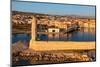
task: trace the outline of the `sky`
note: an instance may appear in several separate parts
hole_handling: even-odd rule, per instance
[[[95,6],[84,6],[80,5],[66,4],[61,4],[47,3],[35,2],[31,2],[17,1],[12,1],[12,10],[15,11],[29,12],[36,13],[48,14],[55,15],[73,15],[86,16],[90,16],[95,17]]]

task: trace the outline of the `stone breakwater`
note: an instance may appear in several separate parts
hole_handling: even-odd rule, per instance
[[[67,52],[69,51],[50,51],[40,52],[28,49],[26,50],[24,50],[24,51],[13,54],[13,58],[12,56],[13,60],[13,64],[16,65],[20,65],[33,64],[37,64],[52,63],[56,63],[71,62],[76,62],[89,61],[93,61],[92,58],[85,54],[80,53],[82,52],[71,51]]]
[[[57,51],[59,50],[51,51],[37,51],[27,48],[23,47],[19,47],[19,46],[23,46],[19,44],[23,44],[22,42],[18,42],[17,44],[18,44],[17,46],[13,46],[12,59],[13,66],[14,65],[22,65],[37,64],[43,64],[47,63],[45,64],[52,63],[60,63],[69,62],[67,63],[72,62],[77,62],[90,61],[94,61],[92,57],[92,56],[87,55],[90,54],[86,52],[88,51],[73,51],[63,50],[59,51],[61,50]],[[19,48],[17,48],[18,46]]]

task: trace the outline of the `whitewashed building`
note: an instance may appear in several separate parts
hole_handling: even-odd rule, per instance
[[[48,28],[48,32],[51,33],[59,33],[60,31],[60,29],[58,28]]]

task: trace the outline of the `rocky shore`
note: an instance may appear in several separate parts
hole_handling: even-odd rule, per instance
[[[69,62],[67,63],[72,62],[81,62],[88,61],[86,62],[91,61],[95,61],[95,50],[85,51],[68,51],[64,50],[58,51],[59,50],[51,51],[36,51],[28,48],[28,46],[25,46],[29,44],[27,43],[26,45],[24,42],[20,41],[18,42],[14,44],[13,43],[12,50],[12,62],[13,66],[19,65],[23,65],[36,64],[41,64],[56,63],[60,63]]]

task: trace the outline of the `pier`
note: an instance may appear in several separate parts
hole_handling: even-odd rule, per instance
[[[67,42],[65,42],[61,41],[63,42],[58,41],[60,42],[56,41],[36,41],[35,37],[36,39],[36,21],[35,17],[33,17],[32,21],[32,25],[31,28],[32,26],[31,31],[31,35],[32,39],[31,37],[29,48],[37,51],[44,51],[57,50],[88,50],[95,49],[95,42],[71,42],[73,41]],[[68,29],[70,30],[73,28]]]

